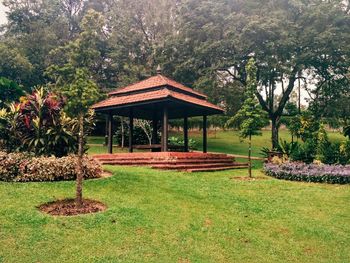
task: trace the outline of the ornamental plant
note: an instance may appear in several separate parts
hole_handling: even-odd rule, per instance
[[[33,91],[32,93],[22,97],[19,102],[10,104],[9,107],[0,111],[0,147],[8,152],[19,151],[24,151],[32,153],[38,156],[43,155],[49,156],[52,155],[60,157],[72,153],[76,152],[76,137],[74,136],[75,124],[75,120],[68,117],[62,110],[65,104],[64,98],[56,93],[50,92],[47,87],[40,87]]]
[[[331,165],[309,164],[292,162],[290,163],[284,163],[280,165],[276,164],[268,163],[264,165],[264,170],[267,175],[275,177],[275,178],[296,181],[316,182],[321,183],[342,184],[346,184],[350,183],[350,165]]]

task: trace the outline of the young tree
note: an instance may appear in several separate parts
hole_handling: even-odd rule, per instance
[[[245,95],[245,99],[241,108],[234,117],[233,117],[228,121],[227,125],[237,124],[239,125],[240,135],[241,139],[249,138],[249,149],[248,153],[249,169],[249,177],[252,177],[251,146],[251,139],[253,135],[261,135],[261,129],[268,124],[267,117],[266,113],[262,109],[255,95],[257,88],[257,68],[255,64],[255,61],[252,57],[248,62],[246,66],[247,76],[247,81]]]
[[[100,14],[91,10],[86,15],[82,21],[81,25],[82,31],[76,40],[70,42],[65,46],[54,51],[55,54],[64,51],[61,60],[47,68],[47,73],[51,78],[55,80],[55,84],[57,88],[67,99],[66,106],[66,110],[69,116],[77,118],[79,127],[78,130],[78,155],[76,193],[76,204],[79,208],[82,204],[82,189],[83,173],[82,160],[84,152],[85,132],[85,120],[89,115],[89,109],[100,97],[100,90],[94,80],[94,72],[93,68],[96,61],[99,56],[99,52],[96,48],[99,42],[99,36],[103,26]]]
[[[88,116],[89,110],[93,103],[97,101],[99,97],[99,89],[95,83],[89,77],[86,69],[78,68],[75,73],[73,81],[62,88],[62,93],[66,96],[67,100],[66,108],[70,115],[77,117],[79,126],[78,131],[78,160],[77,167],[76,190],[76,204],[79,208],[82,204],[82,195],[83,169],[82,162],[84,151],[85,134],[84,127],[84,119]]]

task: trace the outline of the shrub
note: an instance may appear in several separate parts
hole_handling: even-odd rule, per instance
[[[76,120],[67,117],[63,112],[64,100],[61,96],[48,92],[44,88],[40,88],[22,98],[20,102],[11,104],[8,109],[2,109],[0,112],[0,148],[8,152],[19,151],[31,152],[37,155],[54,155],[60,157],[76,152],[77,138],[76,139],[77,129]]]
[[[77,174],[76,169],[77,157],[72,155],[60,158],[52,157],[34,157],[26,154],[16,153],[12,153],[8,154],[0,151],[0,181],[15,181],[19,182],[40,181],[74,180]],[[89,179],[100,177],[102,170],[98,162],[90,157],[86,156],[83,158],[84,178]]]
[[[279,165],[268,163],[264,165],[264,170],[267,175],[275,177],[275,178],[296,181],[316,182],[321,183],[344,184],[350,183],[350,165],[342,166],[344,165],[325,165],[311,164],[297,163],[286,163]]]
[[[350,163],[350,140],[348,140],[343,142],[342,142],[339,147],[339,163],[345,165]]]
[[[173,136],[169,138],[169,144],[175,146],[184,146],[184,140],[181,139],[177,137],[176,137]],[[189,137],[188,144],[189,149],[194,150],[196,149],[196,145],[197,145],[196,141],[190,138]]]
[[[308,139],[302,144],[298,144],[293,150],[290,154],[290,156],[289,156],[292,161],[301,161],[307,163],[312,163],[314,160],[316,155],[317,145],[317,141],[313,139]]]

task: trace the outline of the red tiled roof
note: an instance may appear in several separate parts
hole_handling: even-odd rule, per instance
[[[223,111],[221,108],[209,102],[204,99],[200,99],[192,96],[169,90],[165,88],[164,89],[158,90],[149,91],[142,93],[132,94],[125,96],[117,96],[111,97],[92,106],[93,109],[98,109],[116,106],[124,105],[132,103],[142,102],[155,100],[169,98],[174,98],[188,103],[210,108],[221,111]]]
[[[193,94],[199,96],[203,98],[207,98],[207,96],[188,87],[184,86],[184,85],[177,82],[162,75],[158,74],[158,75],[151,77],[147,79],[116,90],[109,93],[108,95],[110,96],[115,95],[119,95],[125,93],[149,89],[152,88],[164,86],[170,86],[177,89]]]

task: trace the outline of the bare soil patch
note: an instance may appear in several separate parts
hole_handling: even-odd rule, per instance
[[[88,214],[101,212],[106,210],[107,206],[101,202],[93,200],[88,199],[84,199],[81,207],[77,207],[76,203],[74,199],[66,199],[62,200],[59,200],[43,204],[38,207],[40,211],[55,216],[71,216],[83,214]]]
[[[105,170],[103,170],[103,171],[100,178],[107,178],[113,176],[113,173],[109,171]]]
[[[268,178],[262,177],[256,177],[240,176],[242,177],[234,176],[236,177],[231,177],[232,180],[247,181],[265,180],[269,179]]]

